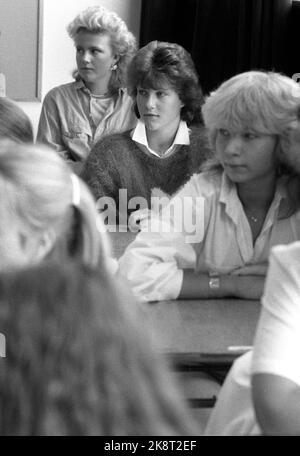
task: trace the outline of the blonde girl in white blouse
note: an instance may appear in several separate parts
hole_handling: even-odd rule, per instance
[[[297,177],[283,164],[281,143],[291,121],[295,120],[300,99],[300,86],[290,78],[271,72],[251,71],[237,75],[225,82],[207,98],[201,110],[215,156],[202,173],[194,176],[158,215],[141,222],[141,232],[127,249],[120,261],[120,272],[129,280],[136,295],[143,300],[152,301],[156,300],[231,297],[250,299],[260,299],[263,290],[270,248],[278,244],[287,244],[300,238],[300,221],[297,217]]]
[[[219,395],[217,403],[212,412],[206,430],[206,435],[255,435],[260,434],[269,435],[300,435],[299,421],[300,407],[300,363],[298,362],[300,342],[300,242],[296,242],[286,246],[282,245],[274,247],[271,252],[269,269],[262,301],[262,309],[254,343],[254,349],[236,360],[228,375]],[[300,123],[294,120],[289,127],[287,135],[283,139],[282,143],[284,154],[283,158],[289,166],[299,173],[300,169],[299,153],[300,149]]]

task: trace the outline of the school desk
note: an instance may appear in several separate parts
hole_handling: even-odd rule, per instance
[[[221,384],[234,360],[252,346],[255,330],[259,316],[260,308],[260,301],[232,299],[200,300],[185,300],[165,301],[149,303],[143,305],[148,322],[153,345],[159,351],[167,355],[176,371],[193,373],[198,372],[203,372],[211,377]],[[127,246],[134,238],[136,234],[128,232],[129,233],[110,233],[115,257],[119,258]],[[194,398],[190,401],[194,407],[208,407],[214,405],[215,398]]]
[[[153,344],[158,351],[167,354],[176,371],[193,373],[198,372],[205,373],[221,385],[233,361],[251,347],[260,311],[260,302],[256,301],[232,299],[204,300],[188,300],[166,301],[151,303],[147,303],[146,313]],[[193,406],[206,407],[214,405],[215,399],[198,399],[191,400]]]

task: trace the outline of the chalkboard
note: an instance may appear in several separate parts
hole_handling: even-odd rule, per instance
[[[0,0],[0,73],[5,76],[6,96],[17,101],[34,101],[41,100],[41,63],[42,41],[42,0]]]

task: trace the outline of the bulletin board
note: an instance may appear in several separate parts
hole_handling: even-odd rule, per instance
[[[36,101],[41,100],[41,77],[42,37],[42,18],[43,0],[0,0],[0,73],[4,74],[5,79],[6,95],[12,99],[18,101]]]

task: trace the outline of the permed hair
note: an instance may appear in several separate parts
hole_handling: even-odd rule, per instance
[[[26,114],[18,105],[8,98],[4,97],[0,97],[0,139],[9,139],[16,142],[25,143],[31,143],[34,141],[34,137],[33,130],[31,122],[29,118]]]
[[[43,146],[17,144],[10,141],[0,142],[0,193],[6,197],[1,199],[0,208],[0,219],[13,222],[15,217],[33,236],[51,230],[55,233],[55,241],[50,254],[63,259],[70,258],[79,258],[87,264],[95,265],[106,260],[106,253],[109,249],[100,217],[97,212],[94,199],[88,188],[82,180],[78,178],[80,200],[78,205],[73,206],[73,182],[71,178],[72,171],[69,167],[56,152]]]
[[[152,41],[139,50],[128,66],[127,81],[129,92],[135,101],[134,106],[135,114],[139,117],[136,101],[137,91],[138,86],[155,89],[160,88],[162,84],[170,84],[177,94],[184,105],[181,111],[181,119],[187,121],[188,124],[195,123],[201,123],[201,105],[203,101],[202,91],[198,80],[198,76],[192,59],[189,53],[181,46],[175,43]]]
[[[288,152],[286,142],[286,138],[289,132],[291,124],[296,120],[300,102],[300,86],[293,79],[275,72],[255,71],[250,71],[237,75],[222,83],[218,89],[210,94],[206,99],[202,109],[203,120],[207,130],[211,149],[215,151],[217,132],[220,127],[238,132],[248,130],[264,134],[278,135],[279,140],[276,149],[277,176],[288,175],[287,188],[291,206],[287,211],[287,217],[299,209],[300,200],[299,169],[295,169],[292,165],[292,160],[287,158]],[[215,171],[223,169],[216,155],[208,160],[201,166],[201,171]]]
[[[92,33],[107,34],[110,36],[113,53],[118,57],[117,65],[117,69],[111,73],[109,88],[112,93],[125,85],[126,79],[126,72],[128,64],[131,60],[136,51],[137,46],[135,37],[128,29],[124,21],[114,12],[100,6],[93,6],[86,9],[76,16],[74,20],[67,26],[67,30],[70,37],[76,42],[76,36],[79,31],[84,30]]]
[[[295,120],[297,111],[300,101],[300,86],[290,78],[274,72],[255,71],[251,71],[239,74],[222,83],[218,89],[210,94],[206,99],[202,109],[203,120],[208,131],[210,143],[214,150],[218,128],[227,128],[235,130],[241,130],[250,129],[265,134],[283,135],[291,121]]]
[[[0,277],[0,330],[6,337],[6,358],[1,359],[0,380],[0,435],[82,435],[122,436],[191,435],[197,432],[186,406],[163,359],[151,347],[145,323],[134,307],[134,302],[125,303],[120,301],[105,270],[95,269],[79,264],[58,264],[44,263],[37,267]]]

